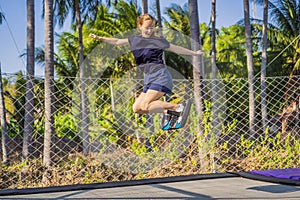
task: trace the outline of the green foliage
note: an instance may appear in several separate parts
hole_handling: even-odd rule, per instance
[[[60,137],[67,137],[71,139],[78,135],[78,129],[77,131],[78,125],[77,127],[78,121],[73,114],[57,114],[54,119],[55,119],[55,131],[57,136]]]
[[[11,137],[20,136],[23,134],[24,120],[23,115],[24,117],[24,109],[23,105],[25,104],[25,86],[26,81],[21,71],[12,78],[10,76],[10,79],[4,82],[4,89],[3,87],[4,93],[5,105],[7,106],[6,110],[7,120],[8,118],[7,123],[8,133]]]
[[[244,138],[244,136],[241,136],[241,140],[240,144],[236,144],[238,148],[242,153],[243,158],[240,164],[245,170],[262,169],[290,168],[297,167],[298,165],[300,149],[300,142],[297,138],[293,133],[289,134],[286,138],[282,138],[280,133],[277,134],[276,137],[270,137],[267,133],[263,136],[261,136],[256,140],[249,140]]]
[[[217,64],[221,77],[225,78],[246,77],[247,75],[245,48],[245,43],[244,28],[238,25],[234,25],[227,28],[222,27],[217,37],[216,41],[217,55],[216,53],[217,59]]]
[[[103,131],[102,132],[106,137],[108,137],[110,142],[113,143],[117,143],[120,138],[122,135],[122,131],[119,126],[116,120],[115,121],[114,113],[111,112],[111,108],[108,106],[106,106],[102,111],[98,120],[99,125],[100,127]],[[101,131],[99,132],[101,133]]]

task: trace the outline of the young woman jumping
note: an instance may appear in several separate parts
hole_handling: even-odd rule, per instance
[[[184,104],[175,104],[168,102],[162,101],[159,99],[167,93],[171,93],[173,86],[172,77],[165,64],[164,65],[163,57],[164,49],[178,54],[187,55],[198,56],[203,54],[202,50],[194,51],[169,43],[165,38],[158,36],[155,30],[155,20],[150,14],[145,14],[137,18],[137,28],[141,35],[132,36],[124,39],[101,37],[94,34],[90,34],[90,37],[113,45],[130,45],[137,65],[144,73],[144,88],[142,93],[138,97],[133,105],[133,111],[138,114],[157,113],[163,113],[179,117],[184,110]]]

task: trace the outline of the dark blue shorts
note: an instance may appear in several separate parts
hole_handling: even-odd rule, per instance
[[[150,83],[146,85],[145,84],[143,91],[143,93],[146,93],[149,89],[162,92],[170,94],[171,92],[172,91],[168,88],[164,86],[158,84]]]

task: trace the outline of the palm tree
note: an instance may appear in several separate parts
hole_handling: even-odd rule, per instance
[[[216,79],[216,48],[216,0],[212,0],[212,9],[211,20],[212,26],[211,33],[212,31],[211,37],[212,42],[211,40],[212,49],[212,79]]]
[[[6,164],[7,164],[8,160],[8,146],[7,148],[8,140],[8,136],[6,124],[6,113],[4,101],[3,88],[2,83],[1,66],[1,62],[0,65],[0,117],[1,115],[0,120],[2,136],[2,151],[3,157],[2,155],[3,163]],[[3,12],[2,14],[0,11],[0,25],[1,25],[4,18]]]
[[[4,100],[4,95],[2,81],[1,62],[0,64],[0,118],[2,142],[2,161],[4,165],[8,164],[9,160],[9,155],[8,139],[7,125],[6,116],[6,110]]]
[[[89,0],[74,0],[76,1],[68,0],[56,0],[55,2],[56,8],[55,13],[56,11],[56,17],[59,21],[59,25],[63,25],[70,11],[72,12],[72,21],[75,22],[76,20],[76,25],[78,33],[79,58],[80,73],[79,74],[80,78],[81,98],[81,133],[83,141],[83,149],[84,153],[88,153],[89,145],[89,137],[88,128],[89,124],[88,109],[88,100],[86,92],[85,83],[84,79],[86,78],[85,74],[84,55],[84,49],[82,33],[82,29],[83,19],[90,17],[89,12],[97,12],[92,15],[96,16],[97,14],[98,5],[102,2],[101,1]]]
[[[255,131],[255,102],[254,83],[254,68],[252,50],[251,30],[250,18],[249,7],[249,0],[244,0],[244,16],[245,26],[246,46],[247,63],[248,73],[248,80],[249,100],[249,129],[250,137],[254,137]]]
[[[215,130],[215,135],[217,135],[219,134],[219,130],[218,130],[220,126],[219,126],[217,108],[218,108],[217,89],[217,81],[216,83],[217,75],[216,56],[216,0],[212,0],[212,10],[211,21],[212,25],[211,32],[211,47],[212,55],[211,59],[212,67],[212,90],[211,88],[212,94],[212,100],[213,106],[212,104],[213,120],[213,126]]]
[[[27,159],[30,153],[30,149],[29,149],[31,137],[33,131],[34,115],[34,87],[33,83],[34,73],[35,53],[34,55],[35,48],[34,44],[35,38],[35,33],[34,35],[35,27],[35,21],[34,0],[27,0],[27,79],[26,86],[25,115],[24,128],[23,145],[22,156],[23,162]]]
[[[79,0],[74,1],[75,5],[75,9],[77,25],[79,37],[78,39],[79,47],[79,54],[80,74],[80,78],[81,98],[81,122],[82,130],[81,128],[82,133],[83,145],[83,152],[88,154],[89,150],[89,137],[88,128],[89,124],[88,109],[88,100],[85,87],[85,83],[84,79],[87,77],[85,77],[84,58],[84,48],[82,38],[82,28],[81,13],[80,4]]]
[[[45,123],[44,146],[44,155],[43,164],[47,167],[51,167],[51,151],[52,137],[54,134],[54,113],[53,104],[54,100],[53,96],[54,92],[54,53],[54,41],[53,26],[54,22],[53,17],[53,0],[44,0],[44,28],[45,50],[45,106]]]
[[[197,116],[199,116],[198,127],[197,139],[198,139],[200,144],[205,143],[207,138],[204,134],[203,120],[204,118],[204,88],[203,77],[204,71],[203,73],[203,68],[202,56],[193,56],[192,65],[193,63],[193,71],[194,89],[194,93],[195,105]],[[199,24],[198,9],[197,0],[189,0],[188,3],[189,12],[190,20],[190,30],[191,44],[192,50],[196,51],[201,49],[201,43],[199,39],[200,32],[199,28]],[[201,170],[205,171],[207,166],[208,165],[206,161],[207,149],[202,147],[198,149],[200,160]]]
[[[201,65],[204,63],[200,60],[202,60],[202,56],[193,56],[193,69],[194,91],[194,95],[196,107],[196,110],[199,117],[199,134],[203,134],[203,129],[202,125],[204,106],[204,94],[203,87],[204,89],[203,80],[203,70],[202,72],[203,67]],[[188,3],[189,10],[190,16],[190,33],[192,50],[196,51],[201,49],[201,46],[199,38],[200,33],[199,32],[198,8],[197,1],[195,0],[189,0]]]
[[[264,9],[263,20],[262,39],[262,55],[261,74],[261,103],[262,121],[263,129],[264,133],[267,129],[267,125],[268,117],[267,109],[266,82],[266,75],[267,51],[268,43],[267,45],[268,36],[267,31],[268,33],[268,0],[264,0]]]

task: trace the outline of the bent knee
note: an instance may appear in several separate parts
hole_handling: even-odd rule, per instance
[[[133,105],[132,109],[134,113],[140,114],[140,109],[138,107],[134,106]]]
[[[144,105],[144,106],[133,104],[133,107],[132,108],[134,113],[141,114],[145,114],[149,112],[148,105]]]

